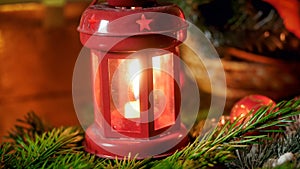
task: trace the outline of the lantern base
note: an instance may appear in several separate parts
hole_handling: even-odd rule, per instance
[[[126,139],[125,138],[119,139],[107,138],[103,137],[99,131],[101,131],[98,126],[99,125],[94,124],[88,128],[86,132],[84,145],[87,152],[91,153],[103,158],[107,158],[116,159],[116,158],[123,159],[129,155],[138,159],[143,159],[151,157],[154,158],[160,158],[171,155],[177,150],[184,148],[189,142],[187,135],[186,137],[187,131],[183,124],[178,132],[168,134],[157,138],[151,139],[130,138]],[[170,145],[175,145],[171,147]]]

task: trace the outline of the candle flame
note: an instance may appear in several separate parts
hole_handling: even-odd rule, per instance
[[[161,57],[160,56],[156,56],[152,58],[152,64],[153,68],[158,69],[158,71],[154,71],[154,73],[157,75],[154,77],[160,77],[161,75],[161,70],[160,72],[161,66]],[[153,84],[156,84],[156,78],[153,79]]]
[[[139,97],[140,81],[141,77],[140,73],[141,69],[141,64],[139,60],[137,59],[132,59],[128,65],[128,78],[130,86],[130,89],[134,96],[134,97],[135,100],[133,102],[131,98],[130,101],[125,104],[124,117],[128,119],[140,118],[140,102]]]
[[[129,65],[129,80],[131,84],[133,94],[134,94],[135,99],[139,99],[139,95],[140,81],[141,78],[139,72],[141,69],[141,65],[139,60],[135,59],[131,61]]]

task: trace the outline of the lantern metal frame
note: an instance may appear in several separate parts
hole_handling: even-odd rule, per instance
[[[142,3],[127,2],[128,4],[141,5],[141,7],[128,8],[112,7],[112,4],[100,4],[95,0],[85,11],[82,16],[80,24],[78,28],[80,32],[80,38],[83,45],[91,49],[91,56],[95,63],[100,65],[93,72],[95,79],[94,86],[95,122],[86,130],[85,147],[87,151],[102,157],[115,158],[116,156],[122,158],[130,153],[136,155],[140,159],[152,156],[155,149],[161,149],[167,145],[174,145],[173,147],[158,154],[154,157],[161,157],[166,156],[185,146],[188,142],[186,127],[181,123],[180,114],[180,86],[176,83],[180,81],[179,76],[180,64],[175,57],[179,57],[179,51],[178,46],[186,38],[186,29],[187,25],[184,21],[184,16],[182,11],[175,5],[170,4],[166,5],[156,5],[148,7],[143,6],[148,2]],[[174,124],[156,130],[154,126],[155,124],[154,112],[149,103],[149,97],[153,89],[153,69],[142,70],[144,75],[139,89],[140,107],[141,111],[146,111],[146,114],[141,114],[141,119],[147,123],[140,122],[141,132],[137,133],[114,130],[112,126],[112,114],[111,101],[112,93],[109,74],[109,59],[130,59],[129,56],[137,51],[150,48],[163,50],[172,54],[173,62],[173,76],[174,111],[175,119]],[[135,23],[138,18],[135,18],[136,15],[144,17],[148,12],[151,17],[155,17],[154,13],[165,13],[179,18],[179,20],[170,20],[170,24],[163,23],[162,30],[156,30],[148,32],[144,32],[131,25],[128,29],[121,28],[116,25],[108,25],[123,17],[131,15],[132,19],[124,21],[124,23]],[[145,56],[141,56],[137,59],[141,60],[143,67],[153,67],[149,64],[153,56],[158,55],[156,54]],[[102,21],[106,22],[109,28],[105,28],[104,32],[100,30]],[[117,1],[108,1],[113,4],[118,3]],[[114,46],[110,45],[117,42]],[[178,39],[178,34],[180,35],[180,39]],[[162,34],[164,31],[166,35]]]

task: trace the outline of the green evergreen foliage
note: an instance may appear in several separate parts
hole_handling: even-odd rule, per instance
[[[286,153],[293,153],[296,159],[290,163],[285,164],[281,167],[286,166],[290,168],[300,168],[300,157],[299,159],[300,151],[300,129],[299,127],[295,133],[289,133],[283,136],[277,135],[276,134],[272,140],[264,140],[259,144],[254,144],[244,149],[236,150],[235,153],[236,158],[226,164],[228,168],[252,169],[257,168],[271,168],[274,163],[278,158]],[[274,168],[280,168],[279,167]]]
[[[69,127],[51,128],[41,131],[46,128],[36,128],[39,132],[34,131],[32,127],[42,123],[40,119],[32,113],[24,118],[27,120],[21,120],[23,125],[18,125],[16,132],[10,132],[11,139],[15,141],[2,143],[0,151],[0,168],[99,168],[125,169],[140,168],[173,168],[177,169],[186,168],[205,168],[223,165],[235,166],[246,161],[253,162],[250,158],[261,160],[260,166],[270,157],[277,157],[283,153],[289,151],[299,153],[299,132],[290,137],[272,137],[271,133],[275,133],[284,131],[282,127],[284,127],[295,121],[291,118],[300,114],[299,108],[300,101],[291,100],[279,103],[273,108],[269,106],[263,107],[253,116],[249,120],[239,124],[243,117],[239,118],[233,123],[228,122],[223,126],[214,128],[213,130],[203,135],[199,135],[195,140],[182,150],[176,152],[167,158],[159,159],[150,159],[138,160],[130,155],[122,160],[115,160],[103,159],[95,156],[84,151],[82,144],[84,137],[84,131],[78,127]],[[260,156],[249,157],[240,154],[255,153],[250,151],[256,146],[256,152],[259,151]],[[28,121],[30,127],[21,129]],[[281,127],[275,130],[269,128],[274,126]],[[276,147],[273,151],[269,149]]]
[[[34,112],[30,112],[25,115],[24,119],[17,119],[17,123],[18,122],[12,130],[8,132],[8,138],[12,139],[13,141],[24,140],[26,135],[32,138],[37,134],[41,134],[50,129],[51,127],[45,124],[44,123]]]

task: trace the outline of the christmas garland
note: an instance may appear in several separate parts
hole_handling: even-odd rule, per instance
[[[183,149],[164,159],[151,159],[137,160],[129,155],[128,158],[121,160],[112,160],[99,158],[84,151],[82,144],[84,137],[84,131],[79,127],[68,127],[52,128],[47,126],[32,112],[27,114],[23,120],[18,120],[18,123],[13,130],[9,132],[8,141],[1,144],[0,153],[0,168],[69,168],[140,168],[206,168],[210,167],[247,168],[287,168],[300,167],[300,128],[298,123],[300,111],[300,100],[293,100],[287,101],[282,101],[275,106],[266,106],[262,107],[253,115],[251,111],[246,117],[240,117],[233,122],[228,121],[223,125],[217,127],[203,135],[198,134],[203,128],[199,127],[200,123],[192,130],[191,136],[196,136],[193,142]],[[248,116],[250,120],[245,121]],[[244,123],[240,123],[242,119]]]

